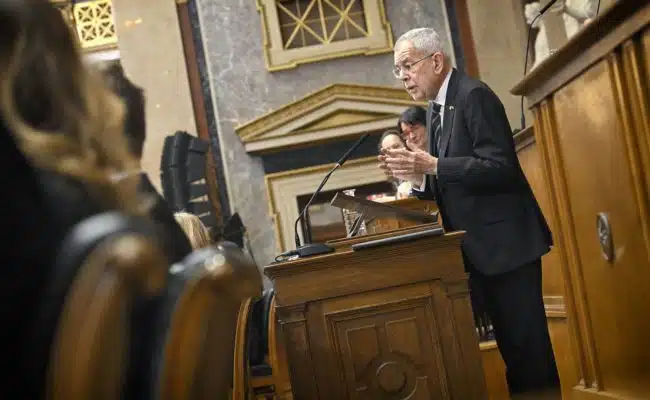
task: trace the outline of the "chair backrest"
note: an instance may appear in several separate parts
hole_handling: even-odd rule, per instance
[[[61,400],[75,398],[112,399],[121,397],[122,383],[126,373],[130,307],[135,295],[139,293],[146,294],[158,292],[164,285],[166,274],[166,258],[155,240],[152,227],[144,220],[129,217],[116,213],[108,213],[89,218],[76,226],[65,240],[56,262],[54,278],[44,299],[50,301],[43,307],[37,327],[38,334],[35,346],[35,356],[50,353],[48,372],[48,397]]]
[[[233,380],[231,400],[253,400],[253,392],[249,384],[251,375],[250,373],[249,350],[247,340],[250,331],[252,311],[252,298],[250,298],[241,303],[237,319],[237,323],[235,335],[233,365]]]
[[[261,296],[262,282],[261,274],[252,260],[232,243],[222,243],[216,246],[198,250],[191,254],[182,263],[171,266],[171,283],[180,282],[175,301],[170,301],[165,342],[159,361],[158,395],[160,399],[200,399],[207,398],[226,399],[230,396],[233,383],[233,367],[235,338],[240,310],[249,308],[251,299]]]
[[[249,362],[251,367],[250,389],[256,393],[267,395],[271,389],[274,399],[291,399],[292,395],[289,371],[284,340],[279,329],[279,324],[277,320],[274,289],[270,288],[264,291],[263,297],[253,306],[252,320],[248,322],[249,326],[248,333],[248,346]],[[240,365],[235,365],[235,370],[241,369]]]
[[[262,297],[251,306],[251,320],[248,324],[247,341],[247,346],[249,358],[249,362],[252,367],[264,364],[269,351],[268,340],[269,325],[268,321],[269,317],[271,302],[274,297],[274,288],[264,289]]]
[[[274,294],[269,303],[268,322],[268,354],[269,364],[272,370],[275,389],[276,398],[280,400],[289,399],[293,399],[290,379],[290,375],[284,337],[279,329],[280,325],[277,319],[276,308],[276,300]]]

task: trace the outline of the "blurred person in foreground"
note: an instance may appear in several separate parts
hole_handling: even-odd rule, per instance
[[[129,177],[116,181],[113,174],[133,169],[138,164],[129,153],[122,132],[124,111],[120,101],[104,87],[101,80],[84,66],[75,37],[59,11],[47,0],[0,0],[0,124],[3,141],[13,143],[15,154],[9,158],[2,157],[5,189],[2,225],[6,237],[2,252],[3,267],[0,291],[3,297],[0,312],[4,327],[0,341],[0,359],[9,367],[3,375],[0,389],[6,398],[39,398],[44,395],[49,351],[32,348],[34,336],[50,334],[45,332],[34,332],[40,307],[49,301],[44,292],[54,273],[54,262],[62,240],[71,227],[85,218],[105,210],[117,210],[132,214],[143,214],[148,203],[137,192],[138,181]]]
[[[154,187],[146,173],[142,171],[139,164],[142,158],[146,134],[146,114],[145,109],[146,103],[144,91],[126,77],[122,68],[119,64],[113,64],[103,71],[107,87],[124,102],[125,110],[124,135],[126,139],[131,156],[137,160],[138,165],[131,170],[124,172],[123,176],[132,176],[139,179],[139,188],[142,193],[147,195],[153,202],[148,215],[156,224],[170,263],[179,262],[193,250],[190,243],[176,221],[172,211],[165,200]]]

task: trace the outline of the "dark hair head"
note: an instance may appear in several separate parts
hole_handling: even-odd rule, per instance
[[[402,132],[401,128],[401,124],[404,123],[408,125],[419,125],[426,126],[427,123],[426,118],[426,111],[424,108],[417,106],[413,106],[406,109],[400,116],[397,126],[399,132]]]
[[[142,157],[143,149],[146,136],[146,127],[145,98],[143,89],[131,82],[125,75],[122,67],[118,62],[111,65],[103,71],[108,88],[124,102],[125,108],[124,130],[128,143],[129,149],[134,156],[139,159]]]
[[[405,148],[408,148],[405,141],[401,135],[399,131],[392,129],[385,131],[381,136],[378,142],[378,152],[381,152],[382,146],[382,144],[385,138],[389,136],[394,135],[399,138],[399,139],[403,144]]]

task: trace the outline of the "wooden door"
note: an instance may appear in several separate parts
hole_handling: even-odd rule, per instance
[[[563,250],[568,260],[575,305],[580,315],[580,353],[583,366],[582,375],[588,389],[598,389],[623,398],[650,398],[650,287],[650,268],[645,231],[648,205],[642,200],[640,189],[643,184],[638,168],[638,148],[634,148],[630,126],[626,119],[628,113],[618,56],[612,56],[597,64],[555,94],[548,119],[553,138],[548,156],[557,167],[552,184],[557,192],[564,193],[566,204],[558,206],[565,242]],[[607,237],[611,237],[612,260],[607,261]],[[594,392],[583,391],[584,396]]]

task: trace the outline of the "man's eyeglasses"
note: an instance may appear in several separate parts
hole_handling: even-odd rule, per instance
[[[434,55],[436,53],[434,52],[411,63],[406,63],[400,66],[401,65],[395,65],[393,68],[393,73],[395,77],[399,79],[401,77],[402,73],[410,73],[413,71],[413,67],[422,61]]]

